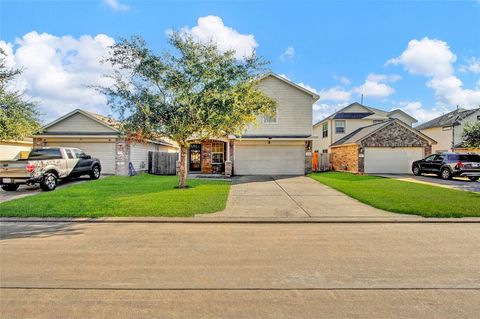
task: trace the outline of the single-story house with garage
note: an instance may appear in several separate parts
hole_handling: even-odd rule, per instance
[[[129,162],[131,162],[137,171],[144,171],[148,169],[148,151],[169,152],[178,152],[178,147],[175,143],[163,139],[140,142],[127,141],[119,129],[119,123],[113,119],[104,116],[80,109],[76,109],[43,127],[43,131],[39,134],[35,135],[33,143],[35,147],[50,146],[59,146],[79,148],[87,154],[100,160],[103,174],[108,174],[127,175]]]
[[[20,158],[25,157],[25,155],[29,153],[33,145],[33,138],[26,138],[21,140],[16,140],[0,141],[0,160],[12,160]]]
[[[436,144],[437,142],[399,119],[390,119],[385,121],[359,128],[330,145],[331,153],[331,163],[334,170],[339,171],[346,171],[354,173],[370,173],[375,174],[382,173],[405,174],[411,173],[411,165],[413,161],[423,158],[432,153],[432,145]]]
[[[259,89],[277,101],[276,109],[273,114],[258,117],[256,122],[247,127],[244,133],[238,136],[213,137],[205,141],[191,141],[187,154],[187,171],[191,174],[220,174],[228,176],[235,175],[303,175],[311,171],[311,147],[313,138],[312,133],[312,116],[313,104],[320,98],[317,94],[306,89],[277,74],[269,73],[261,77],[259,81]]]

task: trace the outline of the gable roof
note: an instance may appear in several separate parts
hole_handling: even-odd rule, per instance
[[[422,130],[432,128],[448,126],[451,126],[455,124],[460,120],[471,115],[472,114],[480,110],[480,108],[468,110],[460,108],[433,119],[420,125],[415,128],[418,130]]]
[[[339,110],[327,117],[317,122],[313,125],[314,127],[327,120],[336,119],[361,119],[366,117],[375,115],[386,120],[390,118],[391,115],[395,113],[399,113],[403,114],[413,120],[413,122],[417,122],[417,120],[408,114],[403,111],[399,109],[395,109],[391,111],[386,111],[376,108],[364,105],[357,102],[354,102],[350,104]],[[343,112],[354,106],[363,108],[366,112],[365,113],[361,112]],[[357,115],[347,115],[349,114],[359,114]],[[361,114],[365,114],[365,116],[359,115]]]
[[[65,120],[76,114],[81,114],[98,123],[114,131],[113,135],[114,134],[121,134],[120,130],[122,123],[112,118],[107,117],[99,114],[84,110],[80,109],[76,109],[72,111],[51,122],[43,127],[43,130],[45,130],[64,120]],[[164,145],[169,146],[177,147],[175,142],[167,138],[163,137],[158,139],[152,140],[146,140],[151,143]],[[48,132],[47,136],[48,135],[74,135],[79,134],[74,132]],[[90,132],[89,135],[105,135],[105,133],[99,133],[97,134]],[[44,135],[43,133],[38,135]]]
[[[279,80],[284,82],[289,85],[290,85],[299,90],[311,96],[315,100],[313,101],[317,101],[320,97],[319,95],[295,83],[279,75],[272,72],[268,72],[257,79],[259,81],[261,81],[271,76]]]
[[[351,144],[360,142],[374,133],[380,130],[393,123],[397,123],[401,125],[416,134],[429,141],[433,143],[437,143],[436,141],[415,129],[406,124],[402,121],[397,119],[390,119],[380,123],[373,124],[368,126],[362,127],[356,130],[335,142],[330,146],[336,146],[346,144]]]
[[[116,128],[118,128],[120,123],[117,121],[98,114],[87,111],[80,109],[76,109],[68,113],[49,123],[43,127],[43,131],[66,119],[76,114],[81,114],[102,125],[114,131],[119,133],[120,131]]]

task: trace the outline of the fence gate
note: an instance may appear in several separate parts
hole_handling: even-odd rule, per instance
[[[156,152],[149,151],[148,156],[148,173],[152,174],[161,175],[176,175],[176,164],[178,157],[178,153]]]
[[[318,171],[329,171],[331,168],[330,158],[330,154],[326,153],[319,153],[318,156]]]

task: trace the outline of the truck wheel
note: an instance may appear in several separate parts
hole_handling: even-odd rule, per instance
[[[479,180],[479,177],[477,176],[472,176],[468,177],[470,179],[470,181],[474,182]]]
[[[16,191],[19,187],[21,185],[15,184],[4,184],[6,185],[2,185],[1,188],[5,191]]]
[[[57,186],[58,180],[55,174],[50,172],[45,174],[40,184],[41,189],[45,191],[50,191],[54,190]]]
[[[101,173],[100,169],[98,165],[95,165],[92,170],[90,174],[89,173],[90,179],[98,179],[100,177]]]
[[[413,174],[416,176],[420,176],[422,172],[421,171],[420,167],[418,166],[414,166],[412,172],[413,170]]]
[[[443,168],[441,171],[441,178],[445,180],[449,180],[452,179],[452,175],[450,171],[451,170],[447,168]]]

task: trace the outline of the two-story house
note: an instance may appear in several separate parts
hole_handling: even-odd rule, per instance
[[[259,86],[265,93],[277,102],[276,109],[273,115],[258,116],[256,123],[252,123],[241,136],[231,136],[203,141],[192,141],[188,150],[187,167],[189,173],[237,175],[302,175],[311,170],[312,120],[312,111],[314,102],[318,100],[318,95],[276,74],[270,73],[265,75],[260,79]]]
[[[417,120],[399,109],[388,112],[357,103],[353,103],[340,110],[313,125],[313,133],[316,137],[313,141],[313,150],[320,153],[330,153],[332,169],[357,173],[391,173],[400,174],[411,173],[411,163],[415,160],[420,159],[431,153],[431,146],[437,142],[411,127]]]
[[[381,123],[390,119],[398,119],[405,123],[411,127],[417,120],[404,112],[398,109],[389,112],[363,105],[359,103],[355,102],[343,108],[313,125],[313,134],[318,137],[313,142],[313,149],[321,153],[328,153],[330,145],[336,142],[342,138],[360,128],[374,124]]]
[[[442,152],[449,151],[453,149],[463,148],[463,137],[462,137],[465,126],[468,123],[472,123],[480,121],[480,108],[468,110],[460,108],[458,109],[431,120],[416,127],[416,129],[428,136],[438,141],[438,144],[433,146],[433,152]]]

